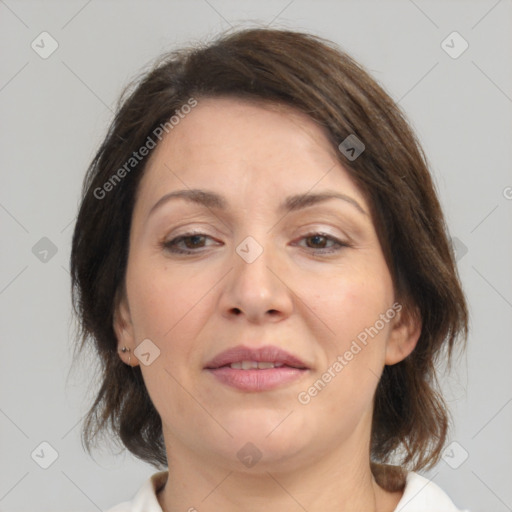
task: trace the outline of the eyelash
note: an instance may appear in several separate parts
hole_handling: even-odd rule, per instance
[[[172,253],[188,255],[201,252],[194,250],[185,250],[176,248],[177,244],[187,239],[195,237],[212,238],[207,235],[202,233],[186,233],[170,240],[162,242],[161,246],[168,251]],[[301,240],[316,237],[324,238],[334,243],[338,248],[327,250],[325,248],[321,249],[313,249],[314,252],[325,255],[337,253],[343,248],[352,246],[349,243],[343,242],[332,236],[325,233],[317,232],[309,233],[300,238]],[[202,250],[202,247],[198,248]]]

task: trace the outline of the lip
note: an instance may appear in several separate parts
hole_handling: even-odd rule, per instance
[[[204,369],[225,385],[247,392],[258,392],[272,390],[301,378],[310,370],[304,362],[297,357],[275,346],[266,346],[256,349],[243,346],[238,346],[222,352],[206,364]],[[265,369],[251,369],[247,370],[230,368],[229,364],[244,361],[270,362],[283,364],[283,366]]]
[[[256,349],[252,349],[241,345],[221,352],[205,365],[205,369],[216,369],[224,366],[243,361],[269,362],[278,363],[291,367],[302,369],[307,369],[306,364],[297,357],[275,346],[264,346]]]

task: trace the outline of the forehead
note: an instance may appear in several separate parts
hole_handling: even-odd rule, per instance
[[[284,188],[287,193],[306,193],[317,186],[323,189],[328,188],[342,192],[349,192],[364,204],[364,198],[341,164],[325,129],[308,116],[287,105],[233,98],[200,98],[197,105],[166,135],[153,151],[140,184],[139,196],[144,202],[156,199],[161,195],[175,189],[208,187],[247,202],[254,196],[259,196],[259,200],[281,201]]]
[[[281,140],[291,143],[298,138],[310,139],[310,143],[325,145],[324,149],[328,149],[325,139],[326,134],[314,119],[289,105],[262,100],[225,97],[213,98],[199,98],[198,105],[185,117],[187,123],[182,122],[182,127],[188,128],[188,131],[180,130],[174,130],[184,137],[193,131],[200,135],[208,134],[212,141],[222,139],[231,129],[236,127],[244,131],[231,133],[234,138],[243,137],[246,132],[250,131],[257,135],[257,140],[265,140],[270,132]]]

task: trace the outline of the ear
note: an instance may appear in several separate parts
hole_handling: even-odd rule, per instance
[[[417,308],[404,307],[400,303],[400,308],[396,308],[397,313],[395,317],[392,321],[390,336],[387,342],[386,348],[385,365],[393,365],[403,360],[410,355],[416,346],[422,330],[421,316]]]
[[[135,343],[135,339],[131,317],[127,297],[125,291],[120,291],[116,294],[113,325],[117,340],[117,349],[119,356],[123,362],[133,367],[138,365],[138,359],[133,354],[136,347]],[[121,350],[124,347],[130,350],[123,353]]]

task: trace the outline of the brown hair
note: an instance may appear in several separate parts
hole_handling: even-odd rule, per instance
[[[97,193],[159,126],[168,122],[172,115],[192,98],[228,96],[288,105],[312,117],[325,131],[344,166],[368,199],[379,238],[394,282],[396,293],[407,312],[421,316],[422,332],[415,350],[400,363],[385,367],[375,394],[371,442],[372,469],[379,484],[392,491],[404,486],[404,471],[384,464],[396,459],[402,467],[414,470],[430,468],[439,460],[448,430],[448,411],[438,390],[436,366],[439,361],[449,363],[459,333],[467,337],[468,314],[442,213],[422,149],[399,108],[363,68],[331,42],[314,35],[293,31],[256,28],[224,33],[213,42],[168,53],[121,98],[120,105],[106,137],[89,168],[84,183],[82,200],[73,236],[71,259],[73,305],[80,322],[80,352],[90,342],[101,362],[101,386],[85,421],[82,437],[89,454],[93,437],[110,429],[134,455],[160,468],[167,463],[161,420],[150,399],[139,368],[130,368],[119,359],[113,319],[118,294],[123,291],[131,220],[138,184],[148,158],[143,158],[111,188],[103,200]],[[363,154],[351,161],[337,148],[352,133],[366,145]]]

